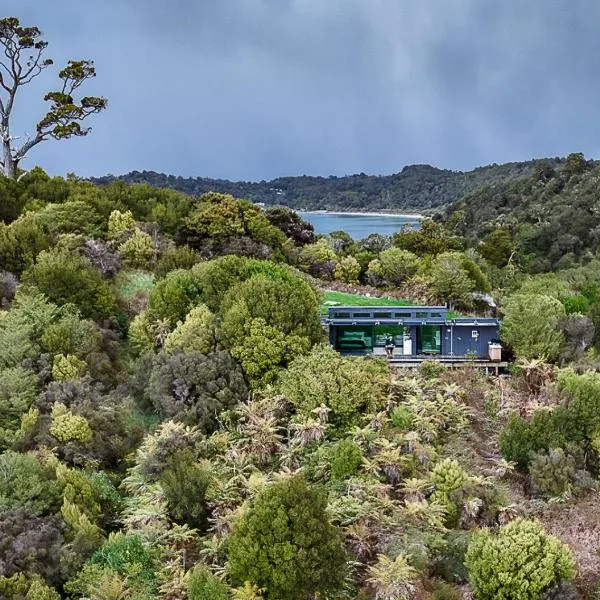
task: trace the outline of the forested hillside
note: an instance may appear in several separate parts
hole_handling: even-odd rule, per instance
[[[440,169],[427,165],[414,165],[405,167],[401,172],[388,176],[370,176],[363,173],[344,177],[316,177],[306,176],[278,178],[267,182],[236,182],[199,177],[195,178],[186,178],[149,171],[133,172],[117,177],[111,175],[95,179],[97,183],[104,184],[119,180],[129,183],[146,183],[155,187],[170,188],[193,195],[214,191],[271,205],[280,204],[296,209],[317,210],[394,210],[405,209],[420,210],[439,207],[451,203],[483,186],[488,186],[528,177],[533,173],[536,161],[529,161],[486,166],[467,172],[460,172]],[[548,160],[554,168],[560,168],[565,160],[556,158]]]
[[[304,600],[308,598],[436,600],[515,598],[526,600],[592,597],[598,585],[600,535],[594,510],[599,469],[600,393],[600,267],[594,257],[554,274],[527,275],[525,254],[492,238],[482,245],[463,225],[469,200],[452,208],[447,226],[427,219],[420,229],[355,241],[342,232],[322,237],[286,207],[265,207],[214,192],[194,197],[172,190],[116,182],[101,187],[75,177],[52,178],[36,168],[18,180],[0,177],[0,597],[9,600]],[[319,320],[323,289],[332,286],[398,297],[413,303],[440,302],[465,313],[490,314],[483,295],[491,293],[503,318],[501,333],[507,356],[515,357],[511,378],[489,378],[469,368],[449,372],[431,360],[412,373],[393,370],[384,359],[345,357],[330,349]],[[528,191],[564,181],[563,191],[589,188],[594,169],[572,158],[560,174],[548,169],[529,178]]]
[[[514,253],[513,257],[529,272],[538,272],[569,268],[578,263],[589,261],[596,254],[600,240],[600,169],[595,161],[586,161],[581,153],[569,155],[561,170],[557,170],[551,162],[541,161],[536,164],[532,175],[518,180],[501,182],[493,186],[485,186],[454,203],[446,210],[444,220],[451,231],[465,238],[471,246],[482,248],[491,260],[504,261],[503,255]]]

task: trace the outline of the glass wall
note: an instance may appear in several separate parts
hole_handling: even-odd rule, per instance
[[[418,327],[417,334],[417,354],[441,354],[441,327],[436,325],[422,325]]]
[[[402,348],[403,342],[404,327],[395,325],[375,325],[375,334],[374,345],[378,347],[384,347],[389,334],[392,336],[394,343],[397,348]]]
[[[372,351],[373,345],[373,326],[362,325],[356,326],[336,326],[336,349],[342,351]]]

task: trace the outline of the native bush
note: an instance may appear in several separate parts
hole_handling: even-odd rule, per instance
[[[280,371],[296,357],[307,353],[310,348],[310,342],[308,338],[296,335],[286,335],[279,329],[270,325],[262,318],[255,318],[245,323],[244,334],[237,339],[231,350],[232,355],[239,360],[246,375],[254,388],[262,388],[275,382]]]
[[[167,274],[165,278],[157,282],[150,293],[148,310],[151,320],[166,320],[171,327],[175,327],[179,321],[184,321],[186,316],[193,307],[199,304],[200,289],[196,280],[190,271],[180,269]]]
[[[36,456],[30,453],[24,454],[6,450],[0,457],[0,511],[8,509],[28,507],[38,513],[48,513],[56,509],[59,505],[60,491],[59,487],[51,469],[42,465]]]
[[[279,387],[286,399],[293,404],[300,415],[308,417],[313,409],[323,405],[331,409],[330,419],[332,424],[341,430],[358,423],[362,414],[375,411],[382,406],[388,390],[389,367],[382,361],[354,358],[344,358],[328,346],[322,345],[315,347],[307,356],[301,356],[292,361],[288,368],[280,374]]]
[[[576,469],[575,460],[572,456],[565,454],[564,450],[560,448],[550,448],[548,452],[539,452],[531,456],[529,468],[533,490],[538,494],[544,496],[558,496],[571,490]]]
[[[557,326],[559,322],[566,315],[564,307],[559,300],[547,295],[531,294],[527,295],[520,293],[509,297],[503,307],[504,317],[501,324],[501,335],[503,340],[512,347],[518,357],[533,359],[542,357],[552,361],[557,358],[564,342],[564,334]]]
[[[339,533],[328,521],[326,510],[326,495],[320,491],[307,485],[303,478],[297,476],[281,480],[264,488],[235,524],[229,541],[228,552],[229,570],[234,583],[241,585],[248,580],[265,590],[265,598],[272,600],[283,598],[291,600],[302,600],[317,593],[324,594],[337,591],[343,583],[345,568],[345,554]]]
[[[228,347],[236,345],[243,337],[245,324],[252,319],[262,319],[270,326],[275,327],[285,334],[305,337],[312,345],[321,339],[321,328],[319,320],[319,300],[316,292],[307,282],[299,277],[271,278],[265,275],[255,275],[233,287],[225,295],[221,309],[223,338]]]
[[[336,443],[332,448],[331,467],[331,479],[335,481],[344,481],[355,475],[358,471],[362,463],[363,459],[362,453],[360,447],[355,442],[350,439],[343,439]]]
[[[176,351],[180,351],[186,353],[195,352],[207,354],[216,349],[216,319],[212,312],[204,305],[199,305],[192,309],[187,315],[184,322],[179,322],[174,330],[168,334],[165,340],[164,347],[165,351],[171,353]]]
[[[215,575],[204,565],[199,564],[190,572],[187,586],[188,600],[231,600],[230,588]]]
[[[115,295],[109,285],[87,259],[70,253],[52,250],[43,252],[37,257],[36,263],[23,274],[23,282],[34,285],[53,302],[59,305],[71,303],[78,307],[84,316],[95,318],[110,316],[116,307]]]
[[[174,453],[167,460],[165,466],[160,475],[159,481],[167,499],[169,512],[174,521],[201,530],[206,529],[207,511],[205,499],[205,494],[211,478],[210,472],[198,465],[193,454],[189,448],[185,448]]]
[[[161,255],[154,268],[154,271],[158,279],[164,278],[169,272],[180,269],[186,270],[191,268],[202,260],[197,252],[186,246],[167,248]]]
[[[124,261],[130,266],[136,268],[141,268],[145,267],[155,259],[157,252],[153,239],[150,235],[136,228],[132,234],[123,242],[117,247]]]
[[[248,390],[241,369],[227,351],[218,351],[207,355],[198,353],[183,354],[179,352],[172,354],[160,353],[153,358],[152,371],[145,391],[145,395],[161,419],[172,419],[179,420],[189,425],[198,425],[203,431],[211,432],[216,428],[218,417],[222,411],[231,408],[247,396]]]
[[[557,448],[564,447],[567,441],[559,428],[559,423],[564,413],[563,409],[559,408],[554,410],[540,409],[534,411],[529,421],[514,414],[510,417],[500,436],[500,448],[503,455],[507,460],[514,462],[522,469],[526,469],[533,454],[545,450],[550,447]]]
[[[574,563],[570,549],[555,537],[547,534],[540,522],[518,519],[499,529],[497,533],[484,529],[473,533],[466,555],[466,563],[469,573],[469,579],[478,600],[539,600],[541,593],[560,581],[572,579],[574,572]]]
[[[51,584],[57,584],[61,582],[61,562],[64,538],[65,524],[59,517],[53,516],[42,517],[37,515],[30,508],[15,508],[0,512],[0,577],[9,577],[20,572],[29,577],[39,575]]]

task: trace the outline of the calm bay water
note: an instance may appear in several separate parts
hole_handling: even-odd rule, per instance
[[[419,227],[420,219],[416,216],[408,216],[365,213],[305,212],[297,213],[305,220],[313,224],[316,233],[321,234],[331,233],[333,231],[342,230],[346,232],[354,239],[362,239],[373,233],[385,235],[391,235],[401,230],[403,226],[408,224],[414,227]]]

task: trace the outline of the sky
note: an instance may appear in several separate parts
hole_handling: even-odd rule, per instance
[[[57,64],[19,94],[12,135],[31,133],[44,111],[43,93],[55,87],[58,67],[69,59],[91,58],[96,63],[97,77],[83,90],[86,95],[106,95],[110,107],[89,121],[94,130],[86,138],[41,144],[22,165],[25,169],[38,164],[50,173],[98,176],[146,169],[177,175],[260,181],[290,175],[392,174],[407,165],[424,163],[455,170],[468,170],[481,165],[584,152],[590,158],[600,158],[600,33],[600,1],[591,0],[103,0],[2,0],[1,16],[18,16],[24,25],[39,25],[49,43],[47,53]]]

